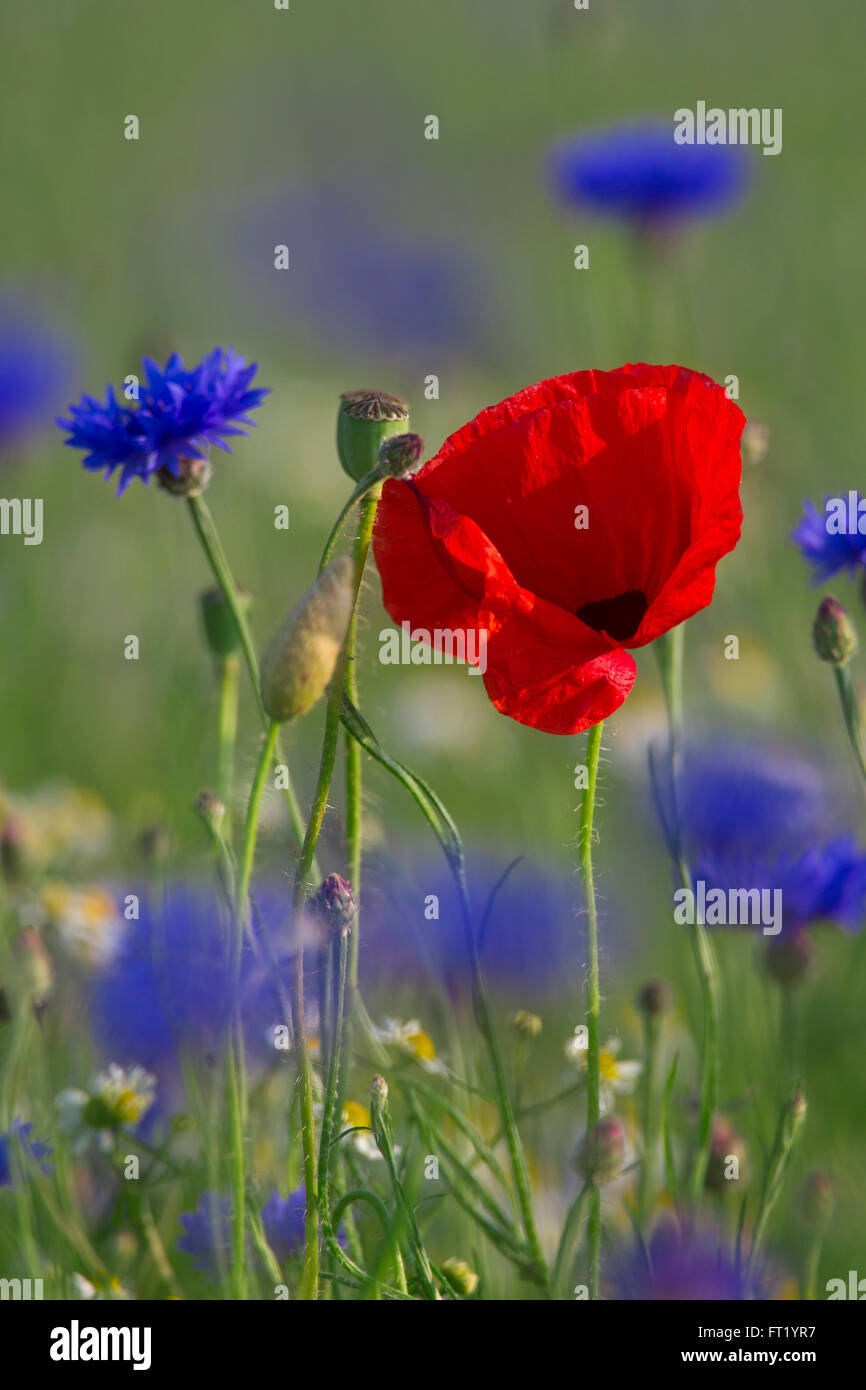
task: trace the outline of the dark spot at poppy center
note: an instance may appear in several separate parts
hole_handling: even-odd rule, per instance
[[[585,623],[597,631],[605,633],[617,641],[622,641],[632,636],[636,631],[648,607],[646,596],[641,590],[631,589],[611,598],[585,604],[577,610],[577,616]]]

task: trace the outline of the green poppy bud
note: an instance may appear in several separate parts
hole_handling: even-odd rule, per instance
[[[200,597],[200,606],[206,642],[211,654],[219,660],[223,660],[241,650],[241,636],[230,607],[222,591],[218,587],[203,593]],[[252,602],[252,595],[246,591],[240,591],[238,595],[239,606],[245,617],[248,613]]]
[[[278,722],[292,721],[306,714],[321,698],[332,678],[349,626],[354,604],[354,565],[348,557],[339,557],[331,562],[302,597],[272,641],[264,656],[261,668],[261,693],[265,709],[270,718]]]
[[[377,467],[380,447],[391,436],[404,433],[408,428],[409,412],[407,403],[400,398],[376,391],[361,390],[343,393],[340,399],[337,427],[337,450],[343,470],[355,481],[359,481]]]
[[[821,601],[813,626],[813,641],[816,652],[820,659],[836,666],[844,666],[856,652],[858,644],[856,630],[841,603],[832,596],[827,596]]]

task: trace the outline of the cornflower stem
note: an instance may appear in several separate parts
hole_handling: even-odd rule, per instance
[[[703,923],[695,921],[689,928],[692,947],[701,990],[704,1016],[701,1071],[701,1094],[697,1145],[691,1177],[691,1196],[693,1205],[697,1206],[702,1192],[709,1155],[713,1116],[717,1103],[719,1083],[719,1022],[720,1014],[718,968],[714,950]],[[682,624],[655,640],[655,647],[668,716],[670,747],[673,855],[675,867],[682,887],[691,891],[693,883],[683,844],[678,802],[678,787],[681,753],[684,626]]]
[[[347,876],[358,904],[361,897],[363,781],[362,780],[362,748],[347,731],[346,740],[346,842]],[[354,554],[355,570],[355,599],[347,641],[347,654],[344,686],[346,695],[356,706],[358,701],[357,672],[357,640],[358,600],[365,570],[381,489],[380,483],[364,496]],[[358,978],[359,935],[357,921],[350,940],[348,974],[350,1001],[356,997]]]
[[[753,1277],[768,1223],[782,1189],[785,1177],[805,1120],[806,1106],[801,1089],[798,1084],[783,1105],[780,1112],[773,1147],[769,1156],[752,1233],[747,1270],[747,1278]]]
[[[249,892],[256,847],[261,804],[265,782],[272,762],[279,731],[279,723],[271,720],[263,738],[260,752],[254,775],[247,807],[237,879],[234,921],[233,966],[235,973],[239,966],[244,932],[249,919]]]
[[[247,617],[239,600],[238,590],[221,544],[211,512],[203,498],[199,496],[187,498],[187,503],[196,533],[214,577],[229,607],[240,635],[244,659],[263,726],[267,729],[269,721],[262,701],[258,661]],[[291,830],[296,844],[300,846],[304,835],[304,825],[300,809],[282,752],[279,739],[274,744],[275,759],[284,769],[284,790]]]
[[[226,808],[225,834],[227,839],[231,838],[231,812],[234,788],[234,767],[238,720],[239,660],[235,654],[219,660],[217,673],[218,681],[217,788],[217,794]]]
[[[603,729],[603,720],[589,729],[586,746],[587,784],[581,805],[578,839],[578,851],[587,917],[587,940],[588,962],[586,993],[587,1041],[587,1131],[591,1130],[600,1120],[600,1052],[599,1029],[600,999],[597,908],[593,875],[592,849],[598,768]],[[590,1296],[593,1301],[599,1298],[601,1227],[600,1192],[595,1183],[587,1183],[587,1195],[589,1206],[587,1235],[590,1272]]]
[[[833,673],[838,692],[846,729],[858,767],[865,784],[866,784],[866,756],[864,750],[859,711],[849,665],[833,665]]]
[[[585,1182],[570,1207],[563,1228],[555,1261],[553,1277],[554,1292],[558,1293],[571,1267],[574,1257],[574,1246],[585,1202],[590,1195],[593,1185]]]

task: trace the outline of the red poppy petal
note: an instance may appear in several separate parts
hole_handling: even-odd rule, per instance
[[[488,694],[499,712],[540,731],[562,735],[579,733],[600,722],[620,707],[632,689],[636,675],[636,665],[630,654],[620,649],[604,652],[578,664],[571,664],[567,647],[551,646],[534,624],[516,621],[506,625],[500,634],[490,641],[487,653],[488,667],[484,680]]]

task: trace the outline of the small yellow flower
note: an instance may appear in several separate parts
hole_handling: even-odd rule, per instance
[[[614,1096],[620,1094],[631,1094],[643,1069],[642,1062],[635,1060],[618,1060],[622,1042],[616,1037],[603,1044],[599,1050],[600,1094],[600,1110],[603,1115],[614,1108]],[[585,1072],[587,1065],[587,1050],[582,1034],[576,1034],[566,1042],[566,1056],[579,1064]]]

